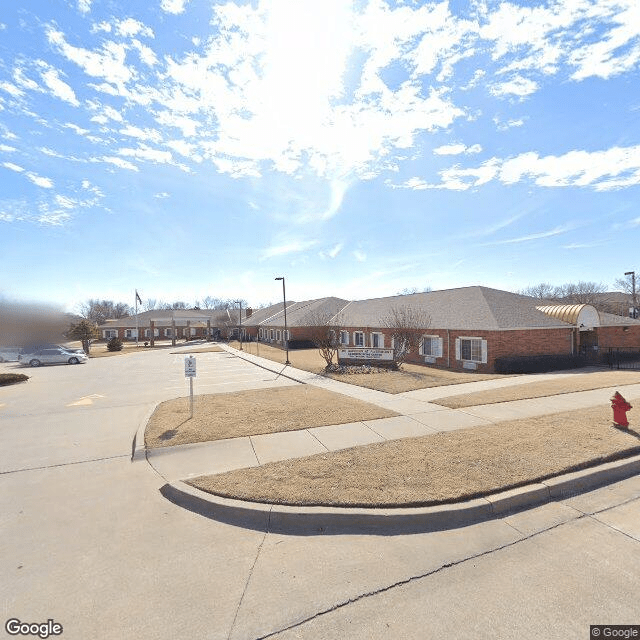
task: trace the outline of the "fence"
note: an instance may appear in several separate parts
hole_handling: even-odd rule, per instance
[[[603,354],[603,362],[608,365],[611,369],[619,369],[640,370],[640,349],[632,350],[628,348],[616,347],[610,347],[607,353]]]

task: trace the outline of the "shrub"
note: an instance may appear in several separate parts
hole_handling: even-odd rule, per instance
[[[0,386],[3,386],[13,384],[20,382],[26,381],[30,378],[27,375],[18,373],[5,373],[0,375]]]
[[[518,356],[508,356],[496,358],[494,368],[497,373],[542,373],[557,370],[569,369],[582,367],[586,365],[586,361],[583,356],[554,354],[554,355]]]
[[[117,337],[113,337],[108,341],[107,346],[107,350],[111,352],[120,351],[123,349],[123,341]]]

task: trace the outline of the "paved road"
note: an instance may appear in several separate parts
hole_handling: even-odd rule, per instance
[[[0,389],[0,601],[3,622],[12,616],[28,623],[53,619],[64,626],[63,638],[215,639],[220,638],[430,638],[453,637],[502,638],[587,638],[590,622],[640,623],[640,477],[575,498],[500,519],[450,531],[398,536],[287,536],[232,527],[184,510],[165,500],[158,491],[164,482],[145,461],[130,463],[132,435],[158,401],[186,393],[181,356],[158,351],[92,360],[87,365],[54,367],[26,371],[34,377],[26,384]],[[226,354],[198,354],[197,391],[225,391],[292,383]]]

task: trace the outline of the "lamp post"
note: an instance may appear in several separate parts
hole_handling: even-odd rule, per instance
[[[285,344],[286,356],[285,365],[290,365],[288,354],[289,351],[288,346],[288,332],[287,325],[286,302],[285,277],[276,277],[275,279],[276,281],[281,280],[283,288],[283,299],[285,336]]]
[[[631,275],[632,277],[632,294],[633,308],[632,317],[636,319],[636,294],[635,275],[635,271],[631,271],[629,272],[625,272],[625,276]]]
[[[238,304],[239,304],[239,332],[240,348],[241,352],[243,349],[242,342],[242,317],[241,312],[242,314],[241,300],[233,301]]]

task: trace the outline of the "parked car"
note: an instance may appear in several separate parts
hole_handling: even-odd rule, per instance
[[[61,363],[75,364],[86,363],[89,357],[83,352],[81,353],[73,351],[69,351],[60,347],[56,348],[48,348],[37,350],[31,353],[24,353],[20,354],[18,360],[22,365],[36,367],[46,364],[63,364]]]
[[[85,353],[83,349],[74,348],[66,347],[66,346],[53,343],[42,343],[40,344],[35,344],[24,346],[20,351],[21,354],[31,354],[44,349],[62,349],[74,353],[79,353],[83,354]]]
[[[21,351],[21,347],[0,347],[0,362],[7,362],[18,361],[18,357]]]

